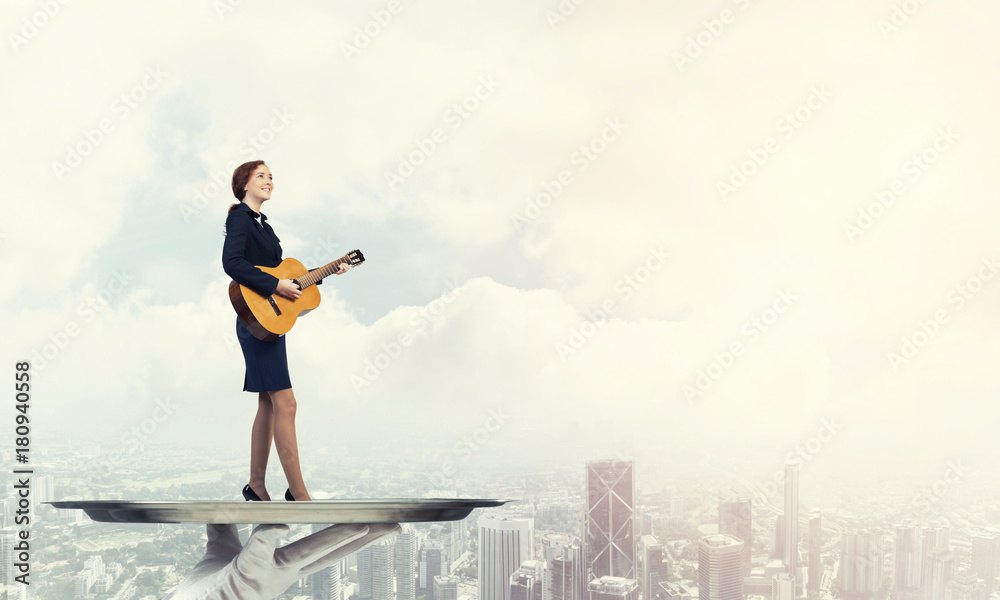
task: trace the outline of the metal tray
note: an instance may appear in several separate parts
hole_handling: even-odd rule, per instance
[[[62,501],[47,503],[59,509],[83,509],[92,520],[105,522],[138,523],[268,524],[307,524],[424,522],[462,520],[476,508],[499,507],[509,500],[481,499],[435,499],[348,499],[301,502],[265,501]]]

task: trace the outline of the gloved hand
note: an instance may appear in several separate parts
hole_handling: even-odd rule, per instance
[[[191,574],[168,596],[166,600],[272,600],[284,592],[296,581],[331,565],[371,544],[398,534],[401,529],[399,524],[337,524],[282,547],[277,547],[277,542],[290,527],[282,524],[265,524],[254,527],[246,546],[241,545],[235,524],[207,524],[208,539],[205,556],[195,567]]]

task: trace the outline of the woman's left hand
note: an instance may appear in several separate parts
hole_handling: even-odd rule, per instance
[[[342,263],[339,265],[339,269],[334,273],[338,275],[346,273],[349,269],[349,268],[346,263]]]

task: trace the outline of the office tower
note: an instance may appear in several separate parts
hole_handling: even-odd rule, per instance
[[[638,595],[639,594],[637,582],[633,579],[609,576],[603,576],[591,581],[588,585],[588,600],[639,600]]]
[[[452,564],[460,558],[464,551],[464,545],[462,535],[463,525],[463,521],[449,521],[441,524],[440,538],[444,555],[444,573],[450,573]]]
[[[586,592],[586,584],[584,576],[584,563],[581,549],[577,540],[572,540],[564,534],[556,533],[548,533],[541,537],[541,544],[543,555],[546,565],[545,600],[585,600]]]
[[[424,543],[420,551],[418,569],[419,569],[418,588],[421,593],[431,593],[433,585],[433,577],[441,575],[447,575],[443,548],[439,539],[427,539]]]
[[[997,590],[997,578],[1000,574],[1000,531],[991,528],[987,528],[973,533],[971,541],[971,569],[978,577],[983,579],[985,586],[985,595],[988,596]]]
[[[698,576],[699,600],[743,600],[743,549],[744,543],[736,537],[720,534],[703,537],[699,540],[698,555],[699,561]]]
[[[744,576],[749,575],[752,561],[752,549],[753,539],[752,532],[751,501],[749,497],[739,495],[734,492],[731,492],[719,502],[719,533],[733,536],[744,542],[744,568]]]
[[[635,578],[634,497],[634,460],[600,460],[586,462],[587,506],[585,533],[585,548],[587,555],[588,580],[606,576]]]
[[[341,562],[337,562],[331,566],[316,572],[310,576],[310,582],[313,600],[341,600]],[[328,527],[330,525],[317,524],[311,525],[311,532],[316,533]]]
[[[663,547],[653,535],[648,535],[640,537],[640,567],[641,595],[644,600],[651,599],[660,582],[667,581],[668,563],[664,562],[665,555]]]
[[[395,600],[394,581],[395,571],[393,561],[394,554],[393,539],[388,539],[371,545],[358,552],[358,565],[359,597],[363,600]]]
[[[684,505],[683,496],[677,492],[676,488],[670,486],[669,491],[669,499],[670,507],[669,516],[677,518],[684,518]]]
[[[771,540],[771,546],[772,550],[768,558],[784,561],[785,557],[784,548],[784,528],[785,522],[784,513],[780,513],[774,520],[773,533]]]
[[[456,576],[442,576],[438,575],[433,578],[433,593],[432,600],[457,600],[458,596],[458,588],[459,578]]]
[[[794,600],[795,596],[795,580],[790,573],[785,572],[772,575],[772,584],[770,600]]]
[[[529,560],[523,562],[520,568],[510,576],[510,600],[543,600],[544,578],[545,565],[544,561]]]
[[[924,587],[924,599],[929,600],[947,600],[948,589],[954,578],[955,562],[953,553],[949,550],[936,549],[927,556],[927,563],[925,568]]]
[[[0,592],[5,585],[14,585],[14,573],[16,534],[13,528],[0,529]]]
[[[948,587],[947,597],[951,600],[986,600],[988,596],[985,592],[986,588],[984,580],[969,569],[961,569],[955,575]]]
[[[799,468],[798,463],[787,462],[785,466],[784,481],[785,486],[784,509],[784,542],[783,546],[784,554],[784,561],[789,573],[796,578],[796,588],[800,585],[798,569],[799,560],[798,549],[799,538],[798,531],[798,512]]]
[[[481,517],[478,521],[478,563],[479,567],[478,600],[510,600],[510,577],[524,561],[533,559],[533,543],[534,531],[533,518],[497,518]]]
[[[922,579],[923,554],[922,549],[922,532],[920,527],[910,522],[906,522],[896,526],[894,537],[895,544],[893,574],[893,586],[895,597],[899,600],[915,600],[919,595]]]
[[[881,532],[865,531],[846,531],[842,534],[840,568],[840,593],[842,597],[872,598],[881,590],[884,553]]]
[[[416,534],[413,524],[406,523],[401,526],[401,532],[395,537],[394,556],[397,600],[415,600],[416,594],[417,561],[416,542]]]
[[[814,512],[810,515],[809,526],[809,537],[808,546],[809,550],[808,561],[808,590],[813,591],[819,591],[823,570],[823,566],[821,557],[822,543],[822,535],[821,518],[819,514]]]

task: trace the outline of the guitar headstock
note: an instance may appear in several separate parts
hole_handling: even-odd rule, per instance
[[[353,268],[362,264],[365,260],[365,258],[360,250],[356,249],[347,253],[345,257],[350,267]]]

